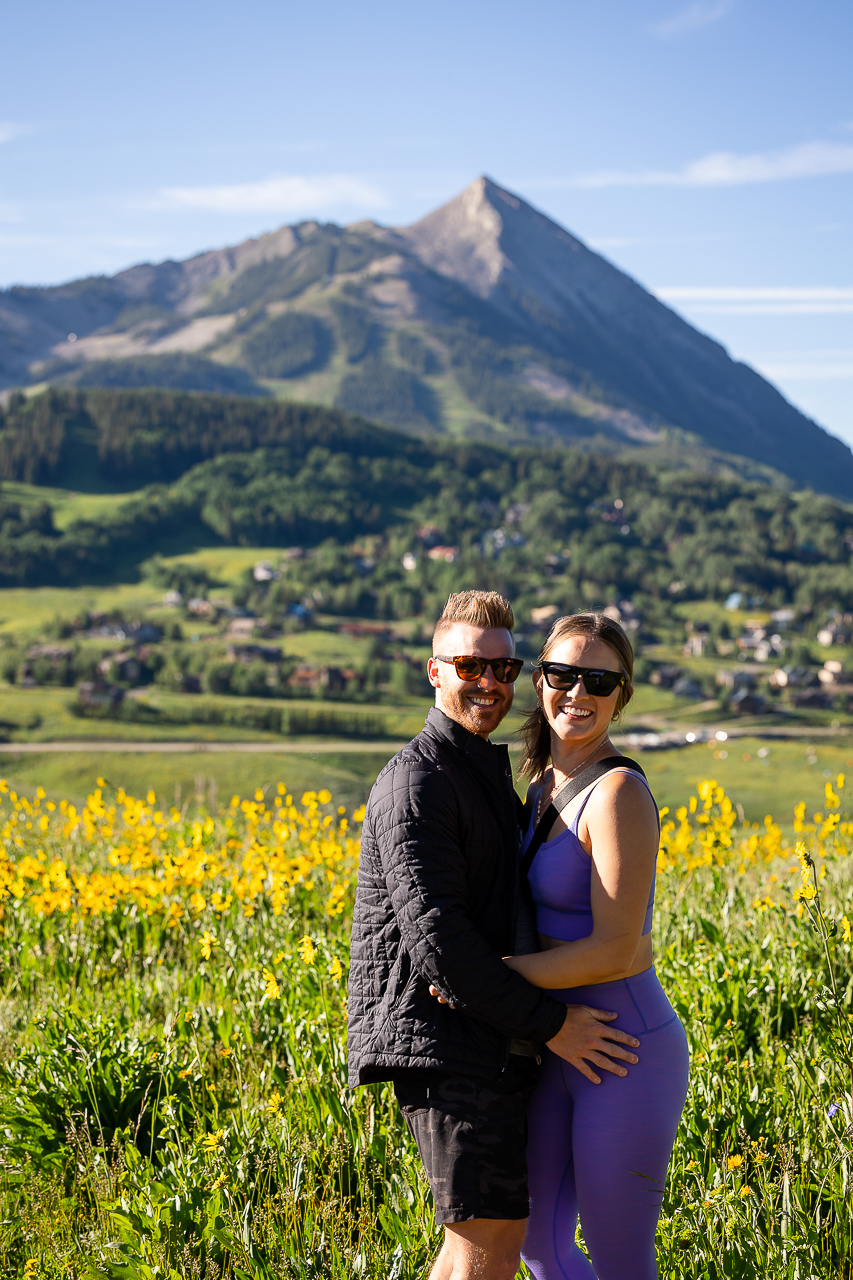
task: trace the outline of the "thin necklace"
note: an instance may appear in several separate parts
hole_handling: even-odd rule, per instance
[[[609,732],[609,725],[601,739],[594,747],[592,751],[585,757],[567,774],[565,779],[556,790],[553,790],[554,778],[554,769],[552,763],[551,774],[551,794],[548,801],[553,802],[554,797],[567,786],[572,779],[597,752],[607,739]],[[540,820],[544,809],[543,800],[549,786],[545,785],[542,789],[537,800],[535,827]]]

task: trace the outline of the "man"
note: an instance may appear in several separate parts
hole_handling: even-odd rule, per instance
[[[498,593],[470,591],[451,596],[436,627],[428,673],[436,694],[423,731],[386,765],[371,791],[364,822],[350,971],[349,1056],[351,1085],[391,1079],[434,1193],[436,1220],[445,1227],[445,1239],[429,1280],[511,1280],[517,1273],[527,1220],[526,1109],[536,1079],[539,1047],[543,1044],[595,1080],[592,1066],[625,1074],[614,1058],[637,1061],[622,1045],[638,1045],[635,1039],[603,1023],[614,1014],[561,1004],[514,973],[500,959],[517,949],[520,900],[517,806],[507,748],[488,741],[510,709],[521,662],[514,658],[512,609]]]

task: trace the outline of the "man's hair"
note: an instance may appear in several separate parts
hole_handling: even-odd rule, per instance
[[[510,603],[497,592],[489,591],[470,590],[450,595],[438,620],[433,635],[433,654],[439,650],[440,642],[448,631],[458,622],[485,629],[505,629],[511,632],[514,627],[514,615]]]

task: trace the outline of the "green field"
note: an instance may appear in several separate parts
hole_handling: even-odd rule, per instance
[[[22,794],[32,796],[39,784],[80,804],[98,775],[135,792],[151,786],[171,802],[176,795],[210,794],[211,784],[220,798],[282,781],[294,792],[307,789],[320,774],[348,805],[364,801],[374,780],[396,746],[363,750],[352,740],[343,750],[321,740],[295,743],[299,751],[250,751],[228,750],[228,739],[222,736],[226,726],[179,726],[169,738],[202,741],[204,728],[219,730],[207,738],[225,748],[218,752],[144,750],[146,725],[120,725],[126,740],[140,742],[141,751],[0,752],[0,774]],[[746,820],[760,823],[769,812],[788,830],[795,804],[806,800],[809,812],[823,808],[825,782],[853,769],[853,748],[833,742],[808,745],[802,742],[745,738],[727,742],[725,760],[719,744],[638,753],[659,805],[675,811],[689,791],[708,778],[716,779],[741,807]],[[82,721],[93,741],[99,741],[100,721]],[[273,735],[255,734],[254,738],[273,748],[277,741]],[[411,733],[417,732],[417,720],[407,726]],[[230,729],[232,742],[239,739],[236,730]]]
[[[30,758],[33,803],[0,789],[6,856],[0,856],[0,1127],[4,1135],[0,1201],[0,1273],[16,1280],[168,1280],[421,1280],[439,1241],[417,1155],[387,1085],[352,1091],[345,1085],[346,974],[360,814],[341,815],[337,771],[353,764],[340,757],[286,760],[292,797],[273,784],[280,760],[248,756],[230,766],[233,786],[255,800],[229,806],[230,789],[191,779],[180,795],[152,755],[100,759],[116,768],[80,814],[59,806],[45,756]],[[674,1150],[656,1248],[662,1280],[852,1280],[853,1234],[849,1206],[851,1122],[849,1020],[853,1016],[851,826],[804,832],[819,868],[817,881],[786,843],[771,856],[721,803],[721,794],[708,796],[707,827],[695,823],[679,843],[667,835],[658,877],[654,939],[660,977],[685,1026],[691,1051],[691,1087]],[[806,910],[793,891],[804,883],[820,890]],[[135,793],[148,801],[128,799],[115,785],[136,778]]]

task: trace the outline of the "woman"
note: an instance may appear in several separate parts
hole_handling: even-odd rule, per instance
[[[547,1051],[529,1115],[528,1163],[532,1212],[522,1257],[537,1280],[653,1280],[657,1275],[654,1242],[668,1163],[687,1089],[688,1057],[685,1033],[655,974],[650,934],[659,825],[656,806],[641,771],[617,765],[575,796],[551,825],[528,870],[542,951],[505,960],[530,982],[569,1004],[584,1004],[618,1013],[615,1025],[639,1039],[638,1063],[615,1074],[590,1068],[590,1077]],[[533,779],[527,798],[532,814],[524,843],[525,850],[552,798],[594,763],[621,757],[608,738],[611,723],[632,697],[633,651],[624,630],[605,615],[590,613],[560,618],[544,644],[534,679],[538,704],[526,723],[522,770]],[[574,1242],[578,1215],[592,1265]]]

